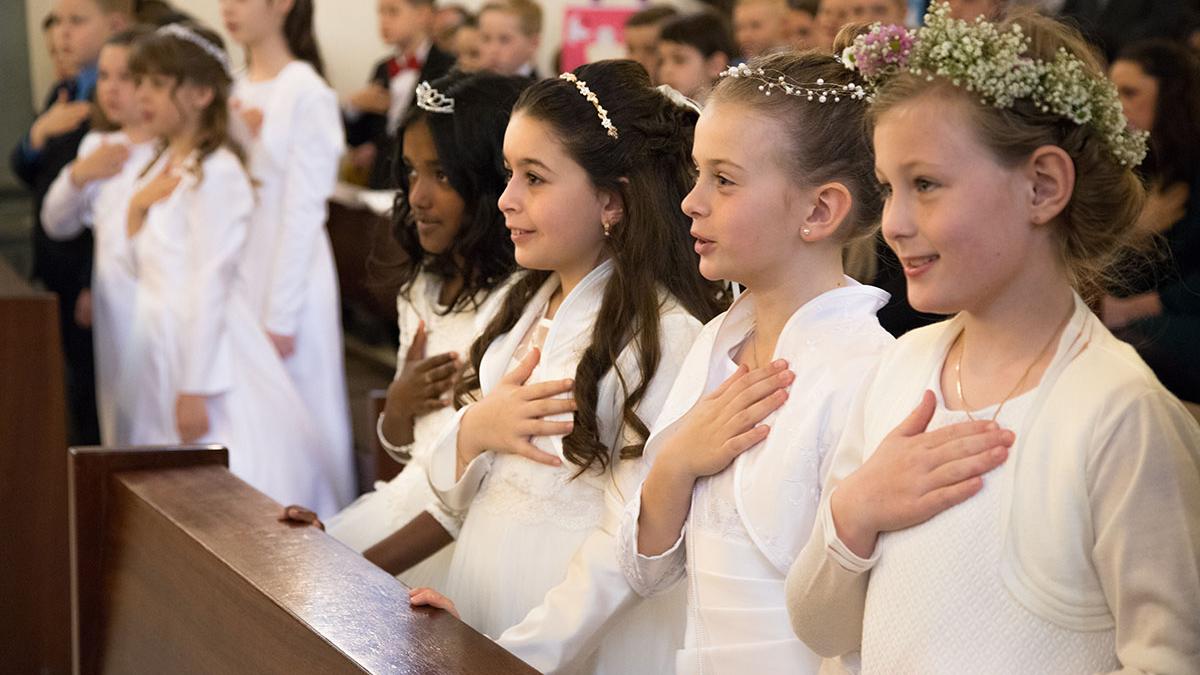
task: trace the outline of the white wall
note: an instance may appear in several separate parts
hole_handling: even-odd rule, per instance
[[[388,51],[378,37],[374,0],[316,0],[316,28],[330,83],[343,95],[365,84],[372,65]],[[54,0],[25,0],[31,49],[30,63],[32,85],[31,102],[38,106],[53,82],[52,70],[43,43],[40,27],[41,21],[53,6]],[[559,46],[564,8],[569,5],[617,7],[640,7],[647,4],[642,0],[541,0],[544,12],[543,39],[538,61],[539,71],[551,75],[554,55]],[[218,0],[174,0],[173,4],[220,32],[227,39],[221,23]],[[473,11],[487,0],[449,0],[459,2]],[[666,4],[682,5],[695,4],[694,0],[665,0]],[[242,62],[240,50],[235,47],[232,54],[235,65]]]

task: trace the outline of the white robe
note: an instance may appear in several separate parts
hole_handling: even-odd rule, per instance
[[[251,176],[255,179],[257,199],[241,268],[241,279],[249,306],[267,332],[295,337],[295,352],[284,361],[311,416],[315,429],[324,437],[322,465],[330,472],[327,479],[335,490],[335,502],[324,509],[337,509],[350,501],[355,493],[351,432],[343,358],[338,286],[331,246],[325,228],[328,199],[335,187],[339,159],[345,147],[337,97],[309,64],[298,60],[289,63],[272,81],[251,82],[243,75],[236,80],[231,97],[244,109],[261,109],[263,122],[257,136],[244,140]]]
[[[451,406],[417,417],[413,430],[412,459],[396,477],[386,482],[376,482],[374,491],[364,495],[326,522],[326,532],[361,553],[398,530],[429,507],[435,497],[429,485],[427,470],[434,442],[455,414]],[[407,293],[397,298],[399,341],[396,376],[402,371],[418,326],[423,320],[427,339],[425,352],[427,357],[456,351],[464,361],[471,345],[492,317],[505,290],[504,286],[478,296],[479,306],[443,313],[445,307],[437,302],[443,286],[441,279],[426,272],[420,272]],[[400,580],[412,587],[443,588],[455,545],[451,544],[399,576]],[[431,513],[450,531],[457,531],[458,526],[440,509],[430,509]]]
[[[962,325],[961,317],[909,332],[888,349],[853,407],[847,431],[834,454],[813,533],[787,576],[789,616],[798,635],[820,654],[847,654],[862,647],[863,672],[887,672],[892,664],[871,661],[878,645],[868,643],[889,633],[874,622],[877,609],[920,595],[924,614],[962,626],[979,625],[991,642],[943,640],[944,634],[908,646],[907,662],[923,673],[941,663],[957,662],[956,672],[1007,672],[1015,663],[1019,672],[1065,671],[1049,662],[1030,664],[1026,659],[1037,654],[1064,651],[1079,641],[1058,635],[1115,633],[1115,659],[1127,673],[1193,673],[1200,660],[1200,461],[1200,428],[1180,403],[1165,390],[1131,346],[1116,339],[1076,295],[1074,313],[1063,332],[1051,362],[1013,430],[1017,438],[1004,465],[985,476],[984,500],[992,498],[994,521],[980,519],[978,527],[995,528],[996,554],[947,541],[939,551],[924,543],[927,556],[958,556],[949,565],[931,564],[902,583],[905,595],[870,591],[871,571],[898,541],[901,548],[963,516],[953,511],[979,507],[963,503],[905,532],[882,535],[870,560],[855,556],[836,535],[828,498],[913,408],[944,366],[945,358]],[[992,605],[976,605],[974,596],[934,601],[945,584],[963,582],[946,574],[972,574],[979,555],[987,555],[988,587],[1002,587],[1010,624],[990,633],[984,627],[997,617]],[[1037,628],[1052,623],[1054,632]]]
[[[153,157],[156,144],[154,140],[133,144],[123,132],[92,132],[86,135],[80,145],[78,157],[87,157],[104,144],[125,145],[130,153],[120,172],[110,178],[92,181],[82,187],[76,187],[70,176],[74,162],[64,167],[50,188],[43,203],[41,216],[44,229],[51,238],[66,239],[75,237],[86,227],[93,228],[94,256],[91,281],[93,342],[95,355],[97,408],[102,444],[109,446],[128,444],[128,431],[119,429],[116,389],[121,369],[121,359],[127,346],[132,322],[135,282],[128,258],[129,246],[126,234],[127,212],[134,182]]]
[[[182,393],[206,396],[210,429],[197,443],[220,443],[228,447],[231,472],[281,503],[313,504],[319,513],[332,513],[336,495],[322,449],[322,437],[313,429],[303,403],[266,336],[252,316],[235,283],[253,203],[251,184],[236,156],[223,147],[204,160],[196,173],[194,158],[180,168],[181,182],[171,194],[149,209],[142,228],[131,241],[137,283],[133,327],[120,386],[120,412],[129,425],[131,444],[180,444],[175,412],[177,396]],[[167,160],[164,156],[134,188],[154,178]]]
[[[622,511],[649,467],[644,458],[620,460],[614,451],[611,469],[600,475],[593,471],[572,479],[578,468],[564,459],[561,467],[545,466],[515,455],[486,452],[470,464],[459,481],[454,480],[458,423],[466,409],[460,410],[435,447],[430,470],[431,483],[446,508],[465,513],[445,593],[456,602],[464,620],[536,668],[546,672],[669,673],[674,652],[682,642],[685,603],[681,592],[639,602],[625,581],[616,557],[616,539]],[[603,291],[611,274],[610,260],[597,267],[561,302],[543,346],[542,356],[529,381],[535,383],[574,376],[582,351],[590,342]],[[660,321],[662,360],[637,410],[648,427],[654,422],[687,349],[702,326],[672,299],[664,298]],[[559,282],[552,277],[528,304],[513,329],[490,344],[481,365],[481,386],[485,396],[510,368],[512,357],[533,323],[539,320]],[[631,430],[619,428],[623,394],[613,371],[600,382],[597,413],[601,438],[616,448],[634,439]],[[618,366],[632,386],[637,379],[636,346],[630,345],[620,354]],[[544,451],[563,458],[561,437],[534,437],[533,442]],[[566,413],[547,419],[570,420]]]
[[[786,404],[763,421],[773,429],[765,442],[738,456],[726,470],[697,482],[687,521],[674,546],[656,557],[637,554],[640,495],[628,506],[621,532],[621,562],[631,585],[642,595],[661,594],[686,576],[689,593],[687,643],[677,656],[676,673],[818,673],[822,659],[794,637],[784,601],[784,583],[788,569],[808,537],[817,509],[821,477],[844,430],[850,405],[881,353],[893,340],[874,316],[889,296],[883,291],[845,278],[846,286],[826,292],[797,309],[782,329],[772,359],[786,359],[796,377]],[[737,367],[732,358],[754,329],[754,293],[743,294],[728,312],[711,321],[694,343],[646,447],[651,462],[674,432],[676,423],[706,394],[724,382]]]

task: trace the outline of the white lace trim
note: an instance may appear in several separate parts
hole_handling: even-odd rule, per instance
[[[522,457],[501,456],[497,458],[470,509],[490,512],[526,525],[550,524],[563,529],[575,531],[593,529],[600,524],[604,511],[604,490],[584,475],[573,479],[575,467],[566,462],[563,467],[555,468],[538,465]]]

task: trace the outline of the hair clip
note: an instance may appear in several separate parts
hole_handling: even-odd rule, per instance
[[[157,33],[174,37],[190,43],[198,47],[217,61],[228,76],[232,77],[231,67],[227,55],[222,49],[191,29],[178,23],[169,23],[157,29]]]
[[[615,139],[619,138],[618,131],[609,118],[607,111],[599,102],[598,98],[595,93],[590,90],[585,81],[580,80],[571,72],[561,73],[559,78],[566,81],[573,83],[581,95],[585,97],[595,108],[602,125],[606,130],[607,135]]]
[[[454,99],[447,96],[431,86],[428,81],[423,81],[416,87],[416,103],[420,109],[430,112],[450,114],[454,113]]]
[[[865,88],[855,83],[840,84],[836,83],[826,83],[823,78],[818,78],[815,83],[799,83],[789,80],[784,74],[773,71],[769,74],[762,68],[753,68],[745,64],[730,67],[719,75],[723,77],[739,78],[759,81],[758,90],[768,97],[777,89],[786,95],[799,97],[820,103],[839,102],[844,98],[869,101],[870,97]]]

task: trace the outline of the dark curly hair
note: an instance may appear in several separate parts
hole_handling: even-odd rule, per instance
[[[409,179],[405,171],[396,171],[399,186],[393,210],[393,234],[404,254],[400,263],[387,263],[382,252],[376,252],[371,261],[373,277],[391,276],[390,285],[405,295],[419,274],[423,269],[443,279],[462,278],[463,286],[443,311],[449,313],[476,306],[483,292],[493,289],[511,274],[515,267],[512,243],[496,201],[507,186],[502,151],[503,138],[511,110],[521,92],[531,83],[530,79],[483,73],[467,74],[456,71],[432,83],[433,87],[454,100],[454,114],[429,113],[414,105],[402,124],[398,137],[402,139],[404,129],[420,121],[429,125],[441,167],[449,183],[465,202],[463,223],[452,246],[441,254],[431,254],[421,247],[408,197]],[[402,167],[403,143],[397,143],[395,164]]]
[[[596,413],[599,383],[631,341],[636,347],[639,380],[630,383],[616,370],[623,392],[622,428],[632,429],[640,441],[620,448],[619,458],[640,457],[649,426],[635,412],[661,361],[659,324],[663,291],[703,323],[725,308],[720,287],[701,278],[690,234],[690,222],[679,206],[695,181],[690,152],[698,112],[674,102],[652,86],[646,70],[630,60],[606,60],[582,66],[572,72],[599,97],[620,134],[616,140],[606,134],[591,103],[571,83],[557,78],[542,80],[525,91],[513,110],[550,125],[573,160],[583,167],[595,187],[621,195],[624,217],[603,241],[614,265],[588,345],[576,367],[574,393],[577,404],[573,431],[563,439],[564,456],[583,472],[594,467],[602,472],[610,465],[611,451],[600,438]],[[525,306],[552,273],[534,270],[514,284],[498,314],[471,348],[470,360],[456,390],[456,402],[461,406],[469,392],[479,388],[478,367],[489,344],[514,327]]]

